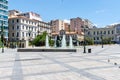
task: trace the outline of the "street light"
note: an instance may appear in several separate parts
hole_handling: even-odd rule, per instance
[[[81,26],[84,30],[84,49],[83,53],[86,53],[86,38],[85,40],[86,36],[87,35],[85,35],[88,30],[89,32],[89,27],[86,25],[83,26],[85,27]]]
[[[101,35],[101,39],[102,49],[103,47],[103,35]]]
[[[86,53],[86,49],[85,38],[85,26],[84,29],[84,52],[82,53]]]

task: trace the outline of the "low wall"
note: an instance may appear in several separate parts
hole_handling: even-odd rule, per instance
[[[30,49],[24,48],[21,48],[17,49],[17,52],[77,52],[77,50],[75,49]]]

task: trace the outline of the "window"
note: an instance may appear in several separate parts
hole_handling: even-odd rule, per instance
[[[24,26],[21,27],[24,29]]]
[[[24,19],[22,21],[24,24]]]
[[[22,32],[22,37],[24,37],[24,32]]]
[[[14,33],[12,33],[12,37],[14,37]]]
[[[17,26],[17,31],[19,28],[19,26]]]
[[[99,31],[97,31],[97,36],[99,33]]]
[[[102,35],[102,30],[101,33]]]
[[[17,19],[17,23],[19,23],[19,19]]]
[[[108,34],[110,34],[110,31],[108,31]]]
[[[97,40],[99,40],[99,37],[97,37]]]
[[[19,37],[19,32],[17,32],[17,36],[15,37]]]
[[[14,23],[14,20],[12,20],[12,23]]]
[[[90,35],[90,32],[88,32],[88,35]]]
[[[93,34],[95,35],[95,30]]]
[[[14,30],[14,26],[12,26],[12,30]]]
[[[29,33],[29,38],[31,35],[31,33]]]
[[[32,26],[32,30],[33,32],[33,28]]]
[[[106,34],[106,31],[104,31],[104,34]]]
[[[114,31],[112,31],[112,34],[114,34]]]
[[[27,34],[26,32],[26,36],[27,38]]]

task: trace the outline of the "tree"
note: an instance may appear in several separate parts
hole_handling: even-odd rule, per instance
[[[37,36],[32,42],[33,45],[38,46],[45,46],[45,44],[47,32],[46,31],[44,32],[40,35],[37,35]],[[54,44],[54,42],[50,37],[49,42],[50,46],[53,46]]]
[[[103,44],[111,44],[112,42],[111,43],[111,38],[103,38]]]
[[[46,31],[44,32],[40,35],[37,35],[37,36],[32,42],[33,45],[38,46],[44,46],[45,45],[45,41],[47,33]]]
[[[94,43],[94,40],[88,37],[85,37],[85,40],[86,44],[91,45],[95,44]]]
[[[50,46],[54,46],[54,39],[53,41],[50,37],[49,42]]]

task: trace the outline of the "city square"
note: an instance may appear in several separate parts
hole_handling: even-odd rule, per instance
[[[86,53],[83,53],[83,47],[77,47],[77,52],[17,52],[17,49],[9,49],[5,48],[4,53],[0,53],[0,80],[120,80],[120,45],[116,45],[118,44],[114,45],[104,45],[103,48],[99,45],[90,46],[86,46]],[[91,48],[91,53],[88,53],[88,49]]]
[[[0,80],[120,80],[120,14],[119,6],[120,0],[98,0],[96,1],[86,0],[33,0],[29,1],[25,0],[0,0]]]

